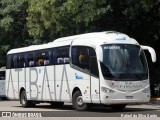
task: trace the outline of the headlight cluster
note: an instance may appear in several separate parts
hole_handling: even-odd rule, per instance
[[[105,93],[115,93],[115,91],[105,87],[101,87],[102,92]]]

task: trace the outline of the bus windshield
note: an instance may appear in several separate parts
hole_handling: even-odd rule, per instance
[[[108,45],[103,45],[101,46],[103,50],[103,60],[101,63],[101,65],[102,73],[105,79],[112,80],[117,80],[126,81],[130,80],[131,81],[140,80],[144,80],[148,78],[148,69],[146,60],[144,52],[139,48],[141,47],[137,45],[123,44],[106,44]]]

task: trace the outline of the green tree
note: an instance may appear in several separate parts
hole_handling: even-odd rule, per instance
[[[158,0],[157,1],[149,0],[118,0],[120,1],[114,0],[78,0],[80,1],[72,0],[29,0],[28,16],[27,18],[28,22],[29,32],[34,38],[47,39],[53,39],[58,37],[65,36],[82,33],[95,31],[112,30],[123,32],[132,36],[145,43],[144,38],[150,35],[154,36],[159,34],[159,32],[157,33],[159,26],[159,14],[159,4]]]
[[[92,31],[88,29],[90,24],[91,23],[96,20],[100,19],[102,15],[106,13],[111,10],[109,4],[107,4],[106,0],[78,0],[80,1],[72,0],[58,0],[60,1],[52,0],[29,0],[28,16],[27,21],[28,19],[28,23],[29,31],[30,35],[34,36],[34,38],[44,38],[53,39],[58,37],[76,34]],[[91,26],[90,29],[92,28]]]
[[[25,0],[0,0],[0,44],[0,57],[1,55],[0,63],[1,65],[5,65],[6,57],[5,57],[8,50],[13,49],[11,48],[21,47],[25,45],[25,40],[29,38],[29,36],[26,21],[27,23],[26,18],[27,14],[26,10],[28,7],[27,1]]]
[[[125,9],[124,14],[126,15],[127,19],[128,23],[129,21],[129,26],[132,31],[131,32],[132,36],[134,36],[138,39],[141,40],[139,41],[146,44],[150,44],[154,45],[154,40],[159,40],[155,37],[159,36],[160,32],[160,2],[157,1],[159,0],[129,0],[127,3],[127,9]]]

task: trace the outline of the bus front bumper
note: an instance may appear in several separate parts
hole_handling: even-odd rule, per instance
[[[101,103],[106,105],[119,104],[140,104],[145,103],[150,101],[150,94],[146,93],[145,94],[143,93],[139,94],[109,94],[111,95],[107,94],[103,94],[101,97]]]

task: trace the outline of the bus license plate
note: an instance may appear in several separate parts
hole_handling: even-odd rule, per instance
[[[126,96],[126,99],[133,99],[133,96]]]

